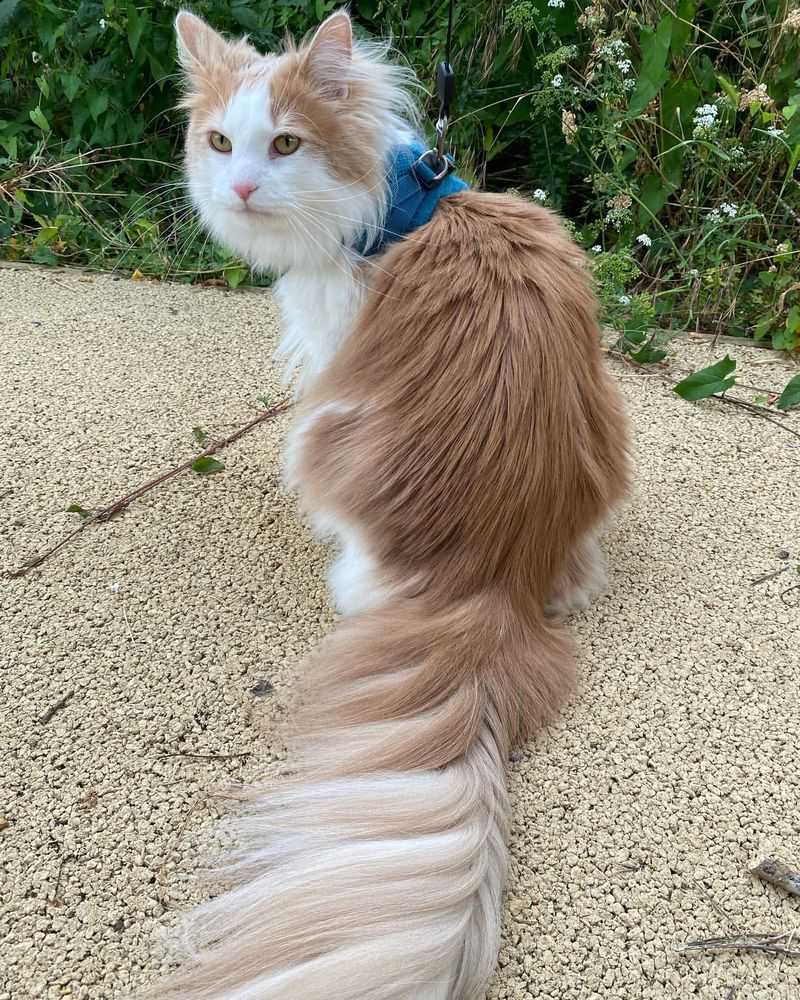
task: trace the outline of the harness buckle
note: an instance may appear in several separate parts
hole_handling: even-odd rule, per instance
[[[436,145],[419,156],[412,166],[412,170],[419,181],[425,188],[431,188],[445,178],[454,169],[454,161],[445,153],[445,145],[448,119],[445,114],[438,119],[436,126]]]

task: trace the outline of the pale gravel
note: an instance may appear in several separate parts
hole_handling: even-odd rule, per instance
[[[800,963],[759,955],[682,956],[674,947],[687,938],[737,930],[800,927],[800,903],[748,877],[748,865],[766,850],[800,861],[800,601],[789,608],[778,595],[800,576],[800,440],[750,415],[715,403],[687,404],[660,381],[616,367],[637,434],[637,492],[608,532],[612,588],[595,606],[571,622],[582,649],[579,691],[556,727],[518,754],[510,769],[515,811],[507,922],[492,1000],[729,1000],[798,1000]],[[280,447],[289,419],[284,415],[224,451],[225,473],[203,480],[191,474],[160,488],[109,524],[96,526],[28,577],[0,583],[0,814],[9,824],[0,834],[0,1000],[115,998],[150,978],[164,963],[160,931],[196,893],[189,879],[218,810],[214,789],[276,767],[282,751],[279,732],[298,660],[334,622],[325,591],[326,550],[312,539],[280,481]],[[0,271],[0,535],[0,567],[10,569],[76,524],[67,505],[100,506],[193,452],[192,426],[227,432],[254,416],[260,394],[276,400],[283,392],[271,358],[277,318],[268,293],[223,291],[5,268]],[[764,351],[725,345],[755,385],[779,388],[792,371]],[[675,348],[683,364],[699,368],[723,352],[686,344]],[[782,566],[781,549],[790,551],[790,570],[755,588],[750,579]],[[72,689],[73,699],[44,725],[38,716]],[[250,757],[203,761],[179,754],[250,753]]]

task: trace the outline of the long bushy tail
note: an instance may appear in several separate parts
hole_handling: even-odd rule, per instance
[[[480,1000],[495,964],[501,922],[508,814],[504,772],[509,745],[550,714],[570,684],[572,656],[567,638],[542,619],[523,625],[501,596],[482,595],[441,611],[429,610],[421,598],[400,600],[345,621],[312,661],[292,779],[274,788],[253,789],[237,828],[239,847],[222,874],[231,889],[189,916],[188,931],[193,953],[181,971],[157,991],[157,997],[193,1000]]]

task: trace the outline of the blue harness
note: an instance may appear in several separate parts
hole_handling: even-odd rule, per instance
[[[440,200],[468,188],[468,184],[450,170],[442,177],[438,177],[438,173],[423,157],[427,148],[419,140],[409,144],[396,147],[391,151],[388,167],[389,194],[387,214],[378,236],[367,247],[367,241],[374,239],[371,233],[355,248],[364,256],[372,256],[389,244],[402,239],[415,230],[430,221]]]

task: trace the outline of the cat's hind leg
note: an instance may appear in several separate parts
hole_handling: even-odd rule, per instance
[[[607,589],[608,580],[606,559],[599,542],[599,531],[593,530],[585,535],[577,544],[569,555],[556,581],[545,609],[549,616],[565,616],[578,611],[586,610],[594,600]]]

